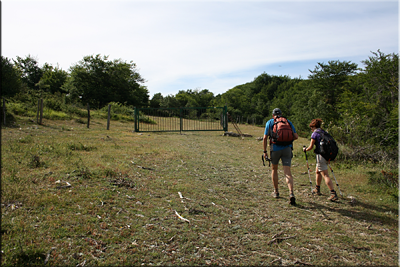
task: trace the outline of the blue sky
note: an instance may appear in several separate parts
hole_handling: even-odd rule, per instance
[[[66,70],[88,55],[108,55],[110,60],[117,59],[136,63],[139,73],[148,81],[144,84],[148,89],[151,97],[158,92],[164,96],[188,89],[207,89],[216,95],[221,94],[237,85],[249,82],[264,72],[273,75],[285,75],[306,78],[318,63],[333,60],[350,61],[362,67],[361,61],[366,59],[379,49],[385,54],[398,53],[399,1],[295,1],[277,1],[261,0],[255,1],[169,0],[112,0],[106,1],[78,0],[2,0],[2,55],[9,58],[24,57],[30,54],[38,60],[40,66],[47,62]]]

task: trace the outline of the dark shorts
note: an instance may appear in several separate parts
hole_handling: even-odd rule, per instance
[[[271,161],[273,165],[277,165],[279,164],[279,160],[282,159],[282,165],[285,166],[291,166],[291,160],[293,156],[291,147],[287,147],[283,149],[278,151],[272,151],[271,154]]]

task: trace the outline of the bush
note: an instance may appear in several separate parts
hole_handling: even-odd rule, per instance
[[[43,112],[43,117],[50,120],[62,120],[71,119],[71,116],[67,115],[66,113],[61,111],[57,111],[49,109],[45,108],[47,109]]]
[[[117,102],[110,102],[109,105],[111,105],[111,113],[114,114],[119,114],[129,116],[134,116],[134,109],[131,107],[129,107]],[[107,115],[108,113],[108,105],[100,109],[101,111],[106,113]]]
[[[59,99],[52,98],[48,98],[44,100],[44,106],[45,106],[50,109],[57,111],[62,111],[64,109],[64,105],[62,101]]]
[[[22,115],[20,116],[26,115],[27,111],[26,105],[22,103],[14,102],[10,102],[6,104],[6,112],[9,112],[14,114],[15,115]]]
[[[368,183],[374,185],[382,185],[391,188],[398,188],[398,171],[396,170],[390,172],[390,171],[387,172],[383,170],[379,173],[380,172],[368,172],[369,177],[368,178]]]

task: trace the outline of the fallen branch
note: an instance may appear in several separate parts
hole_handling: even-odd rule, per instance
[[[280,232],[276,234],[272,237],[274,239],[279,236],[283,234],[283,231]]]
[[[268,242],[268,246],[269,245],[275,242],[276,241],[277,243],[282,241],[285,240],[290,239],[296,237],[296,235],[287,237],[275,237],[275,236],[279,236],[282,232],[280,233],[276,235],[275,235],[272,240]]]
[[[293,265],[298,264],[300,264],[310,266],[315,266],[312,264],[307,263],[297,260],[293,263]]]
[[[46,256],[46,258],[44,262],[44,265],[46,265],[50,258],[51,252],[57,248],[53,247],[48,251],[48,252]]]
[[[190,198],[184,197],[183,196],[181,192],[178,192],[180,199],[182,199],[181,201],[183,204],[183,199],[189,200],[192,200]]]
[[[276,258],[281,259],[281,257],[279,256],[274,255],[270,254],[261,253],[257,251],[253,251],[253,253],[256,253],[263,256]]]
[[[67,184],[63,186],[57,186],[56,189],[59,189],[68,188],[72,186],[69,182],[65,181],[61,181],[59,180],[54,183],[58,184],[62,182],[64,182]]]
[[[190,221],[189,220],[184,218],[180,215],[179,214],[175,209],[175,213],[178,217],[180,219],[186,222],[190,223]]]
[[[138,166],[138,168],[142,168],[141,169],[154,171],[154,169],[146,167],[140,166]]]
[[[276,262],[280,262],[281,264],[282,258],[279,258],[274,260],[269,264],[272,264]]]

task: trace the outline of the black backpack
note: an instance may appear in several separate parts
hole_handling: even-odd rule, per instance
[[[320,144],[320,150],[315,152],[317,153],[315,154],[321,154],[321,155],[325,160],[329,161],[333,161],[336,157],[338,153],[339,150],[336,142],[330,134],[322,130],[317,132],[321,135]]]

